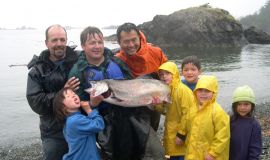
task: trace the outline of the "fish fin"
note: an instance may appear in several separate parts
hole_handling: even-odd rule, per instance
[[[124,100],[117,98],[112,92],[112,96],[110,98],[118,101],[119,102],[125,101]]]

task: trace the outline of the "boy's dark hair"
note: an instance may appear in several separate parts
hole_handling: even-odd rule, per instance
[[[117,30],[117,40],[119,44],[121,37],[121,35],[120,37],[121,32],[131,32],[133,30],[137,32],[137,33],[139,37],[140,33],[139,29],[135,24],[131,23],[127,22],[129,23],[125,23],[119,26]]]
[[[239,102],[236,102],[232,104],[232,108],[233,116],[232,114],[233,120],[234,120],[238,118],[239,114],[237,112],[237,107]],[[253,103],[251,103],[251,110],[247,115],[247,117],[253,117],[254,116],[255,108],[255,104]]]
[[[191,63],[196,66],[199,71],[201,69],[201,65],[200,61],[197,56],[193,55],[192,56],[188,56],[183,59],[181,66],[181,70],[183,70],[184,66],[187,64]]]
[[[53,101],[53,110],[56,120],[61,123],[65,122],[66,116],[68,114],[65,109],[64,110],[65,104],[63,103],[65,98],[65,97],[64,93],[65,94],[69,88],[64,88],[62,89],[56,93],[56,94]]]
[[[102,35],[103,37],[103,34],[99,28],[91,26],[88,26],[88,27],[84,29],[81,33],[80,38],[81,45],[85,44],[87,40],[88,35],[90,35],[94,36],[94,34],[98,34],[99,36]]]

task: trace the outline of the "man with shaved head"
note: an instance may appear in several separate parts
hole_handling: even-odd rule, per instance
[[[73,65],[77,60],[77,56],[73,49],[67,46],[67,34],[65,28],[59,25],[52,25],[47,28],[45,34],[46,38],[45,42],[47,49],[41,52],[39,56],[35,55],[28,65],[28,69],[30,69],[28,76],[26,96],[29,104],[32,110],[39,115],[40,121],[40,130],[43,149],[43,155],[45,160],[60,160],[64,154],[68,151],[68,146],[64,138],[63,133],[63,124],[56,120],[53,111],[53,100],[56,93],[61,89],[65,87],[69,87],[74,90],[76,90],[78,85],[79,85],[79,81],[73,77],[68,80],[68,74],[70,70]]]

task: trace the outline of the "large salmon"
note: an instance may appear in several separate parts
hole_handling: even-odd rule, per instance
[[[170,95],[170,89],[168,85],[158,80],[152,79],[144,79],[122,80],[112,80],[106,79],[108,80],[96,81],[92,81],[90,82],[92,87],[85,90],[86,92],[91,93],[94,89],[95,91],[95,96],[101,95],[101,93],[105,97],[104,101],[113,104],[122,106],[127,107],[146,106],[152,103],[154,98],[158,98],[161,102],[166,102],[170,103],[171,102]]]

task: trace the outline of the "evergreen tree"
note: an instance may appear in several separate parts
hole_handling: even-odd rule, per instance
[[[268,0],[264,6],[256,13],[252,14],[254,15],[249,15],[240,19],[240,21],[244,27],[245,28],[247,28],[251,26],[254,26],[265,31],[266,32],[270,33],[270,4],[270,0]]]

